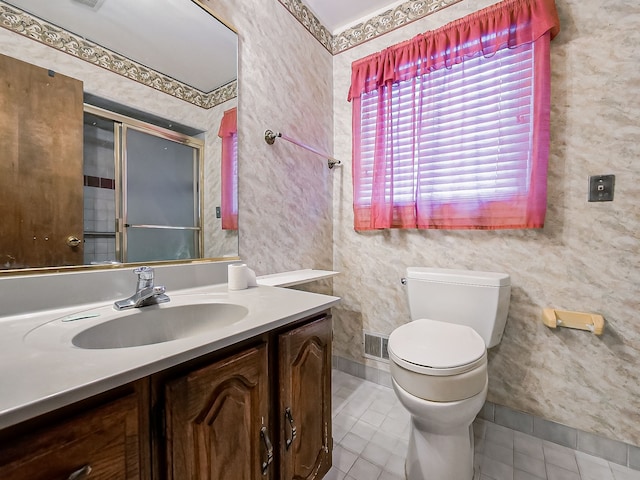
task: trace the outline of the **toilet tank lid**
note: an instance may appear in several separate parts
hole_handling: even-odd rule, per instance
[[[486,286],[510,286],[510,275],[503,273],[440,268],[424,267],[408,267],[406,271],[407,278],[421,280],[426,280],[436,282]]]

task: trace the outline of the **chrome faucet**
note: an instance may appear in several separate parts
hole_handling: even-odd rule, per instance
[[[154,286],[154,272],[153,268],[146,266],[135,268],[133,272],[138,275],[136,291],[133,295],[128,298],[122,300],[116,301],[114,305],[115,309],[120,310],[132,308],[138,308],[150,305],[168,302],[170,299],[165,293],[165,286]]]

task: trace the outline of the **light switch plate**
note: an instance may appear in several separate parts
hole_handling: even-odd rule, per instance
[[[615,180],[615,175],[597,175],[589,177],[589,192],[588,201],[592,202],[613,201]]]

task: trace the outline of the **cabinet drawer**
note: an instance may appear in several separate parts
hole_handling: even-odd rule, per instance
[[[43,428],[15,439],[10,445],[0,445],[0,479],[5,480],[83,480],[87,478],[91,480],[130,480],[140,479],[139,430],[138,405],[137,397],[132,394],[61,422],[48,428]],[[83,468],[85,472],[90,469],[90,475],[83,475]]]

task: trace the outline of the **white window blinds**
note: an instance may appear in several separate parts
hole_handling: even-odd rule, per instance
[[[514,49],[501,49],[488,58],[480,54],[450,68],[443,68],[413,79],[396,83],[384,91],[377,90],[361,95],[360,124],[360,175],[354,194],[355,205],[371,205],[372,197],[384,195],[385,200],[399,206],[415,202],[454,202],[475,199],[479,201],[501,200],[526,193],[530,183],[533,130],[534,44],[526,44]],[[382,185],[374,176],[385,175],[384,191],[373,192],[373,185]]]

